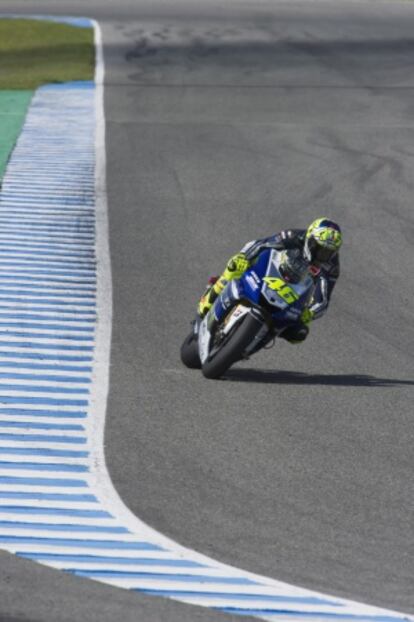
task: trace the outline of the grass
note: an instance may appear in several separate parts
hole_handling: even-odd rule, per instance
[[[58,83],[76,80],[92,80],[94,73],[94,51],[93,28],[83,28],[46,21],[23,19],[0,19],[0,89],[34,89],[43,84],[50,83]]]

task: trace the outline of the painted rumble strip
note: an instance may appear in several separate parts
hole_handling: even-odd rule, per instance
[[[97,54],[96,82],[41,87],[34,97],[25,124],[5,176],[0,197],[0,547],[19,556],[77,575],[142,593],[166,597],[235,614],[250,615],[267,620],[324,619],[387,622],[407,621],[409,616],[324,595],[230,567],[185,548],[154,531],[129,512],[114,490],[105,466],[103,438],[108,379],[112,308],[105,181],[105,129],[103,107],[103,67],[100,28],[94,23]]]

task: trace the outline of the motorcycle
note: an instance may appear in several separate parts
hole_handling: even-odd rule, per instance
[[[311,270],[306,270],[298,282],[292,282],[282,270],[288,251],[278,251],[270,249],[261,253],[252,267],[245,272],[240,279],[229,282],[210,310],[204,318],[197,317],[193,323],[193,329],[181,345],[181,360],[187,368],[201,369],[204,376],[211,379],[218,379],[236,362],[249,357],[263,348],[283,333],[286,328],[298,323],[302,312],[309,305],[314,293],[315,285]]]

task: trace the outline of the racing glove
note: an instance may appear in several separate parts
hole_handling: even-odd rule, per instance
[[[310,309],[306,308],[307,309],[304,309],[300,317],[300,321],[307,326],[313,320],[314,316],[314,314]]]
[[[249,268],[250,263],[247,259],[244,253],[238,253],[229,259],[225,270],[221,278],[223,278],[227,281],[237,278],[240,278],[245,271]]]

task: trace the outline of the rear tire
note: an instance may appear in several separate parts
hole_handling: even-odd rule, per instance
[[[181,360],[183,364],[187,367],[191,369],[201,369],[201,362],[199,357],[198,344],[198,340],[197,336],[192,331],[186,338],[183,343],[180,350]]]
[[[252,341],[262,326],[261,322],[249,313],[241,322],[233,334],[218,352],[212,358],[207,360],[202,367],[202,372],[205,377],[211,379],[217,379],[236,362],[241,359],[247,347]]]

